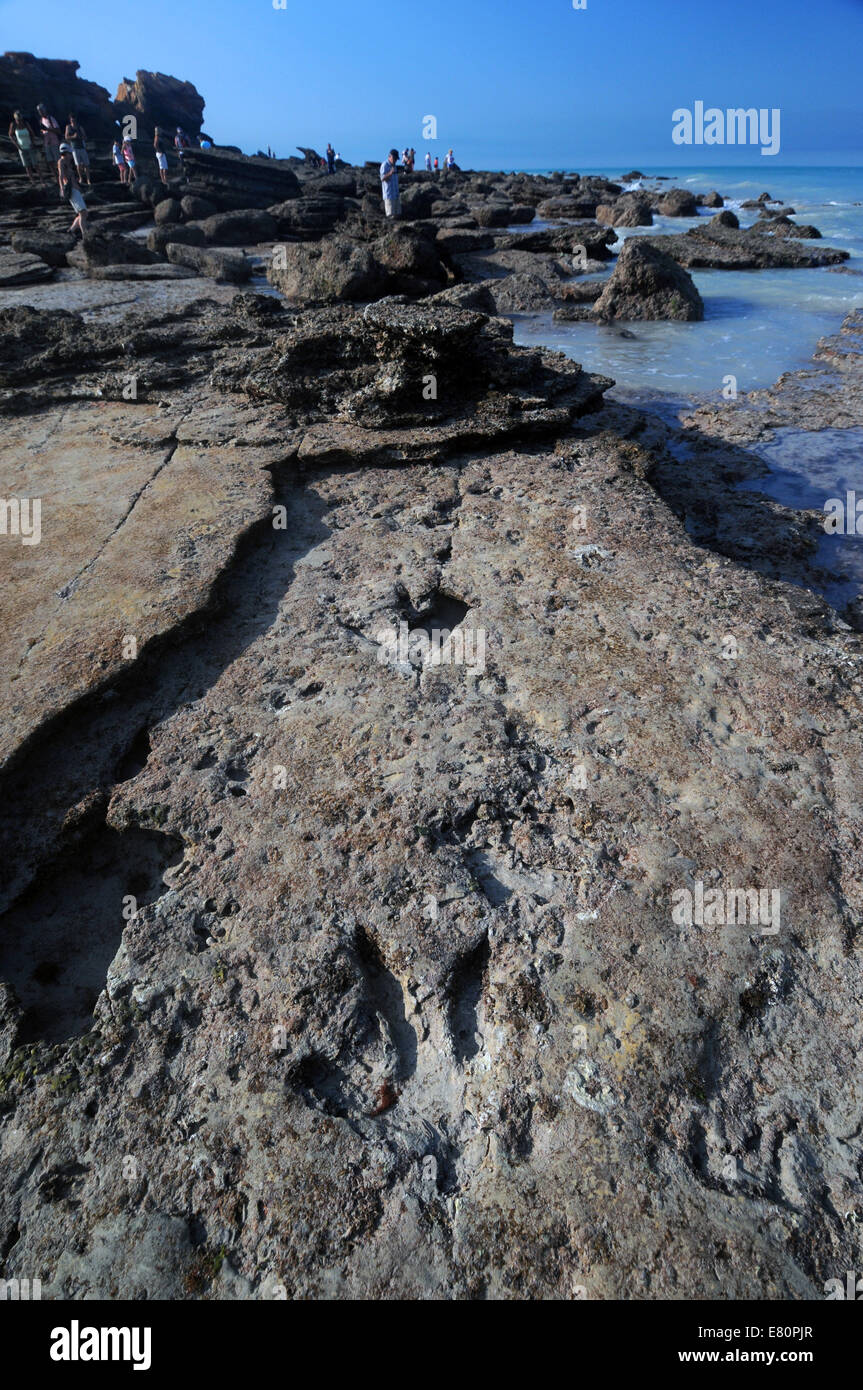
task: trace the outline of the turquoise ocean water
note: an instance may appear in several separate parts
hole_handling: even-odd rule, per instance
[[[589,324],[554,324],[550,315],[518,319],[515,340],[526,343],[539,340],[576,358],[587,368],[614,376],[622,393],[646,400],[656,391],[684,401],[720,393],[724,376],[735,375],[741,391],[770,385],[782,372],[806,365],[820,336],[835,332],[849,309],[863,306],[863,278],[823,270],[697,271],[692,275],[705,303],[705,321],[697,324],[632,324],[633,339],[622,338],[616,329]],[[683,186],[698,194],[718,189],[746,226],[757,219],[757,213],[741,211],[739,204],[767,192],[796,208],[796,220],[817,226],[825,242],[850,251],[849,268],[863,270],[863,168],[772,169],[766,159],[763,166],[678,169],[664,187]],[[699,219],[657,218],[654,228],[619,230],[618,237],[684,231]],[[592,170],[620,180],[620,170]],[[646,174],[669,173],[665,170],[644,170]]]
[[[724,377],[734,375],[740,392],[772,385],[783,372],[807,366],[819,337],[836,333],[848,311],[863,306],[863,277],[823,270],[697,271],[692,275],[705,303],[705,321],[693,324],[639,323],[629,325],[634,337],[625,339],[616,328],[585,323],[555,324],[549,314],[515,318],[515,340],[520,343],[541,343],[566,353],[587,368],[615,378],[615,394],[671,419],[684,407],[721,397]],[[757,218],[757,212],[744,212],[739,205],[766,192],[795,208],[796,221],[812,223],[821,231],[824,242],[849,251],[848,268],[863,271],[863,168],[772,168],[767,159],[759,166],[678,169],[662,187],[684,186],[696,193],[718,189],[746,227]],[[822,509],[827,499],[854,489],[863,498],[863,431],[827,429],[816,434],[785,428],[758,451],[771,468],[770,477],[753,486],[790,506]],[[863,536],[826,536],[819,546],[820,562],[847,578],[824,586],[825,595],[838,607],[863,589]],[[657,218],[653,229],[619,230],[618,250],[625,236],[684,231],[698,220]],[[593,169],[620,183],[621,169]],[[666,169],[644,169],[646,175],[670,172]]]

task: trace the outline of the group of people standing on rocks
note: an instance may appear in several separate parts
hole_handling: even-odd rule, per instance
[[[55,117],[48,113],[46,107],[40,103],[37,108],[37,120],[33,125],[18,109],[14,113],[8,129],[8,135],[18,152],[21,163],[30,182],[43,183],[43,167],[39,157],[40,146],[45,169],[49,175],[58,165],[61,153],[70,153],[80,183],[91,187],[90,164],[86,133],[74,113],[70,113],[64,131]]]
[[[45,175],[56,173],[60,198],[69,202],[76,214],[70,230],[86,231],[87,207],[82,188],[92,188],[87,134],[74,113],[70,113],[64,129],[43,103],[36,107],[36,119],[31,122],[19,109],[14,112],[8,130],[9,139],[16,149],[29,182],[45,187]],[[111,159],[122,184],[129,185],[137,178],[137,162],[133,138],[119,133],[113,143]],[[168,136],[156,125],[153,144],[157,172],[163,184],[168,182]],[[181,168],[185,152],[193,147],[192,138],[178,125],[172,144]],[[212,141],[204,134],[197,138],[201,149],[213,149]]]
[[[112,162],[117,169],[120,183],[131,184],[137,177],[137,162],[133,141],[127,137],[114,141],[112,149]],[[162,183],[168,185],[168,150],[170,137],[157,125],[154,132],[153,149],[157,172]],[[179,125],[173,138],[173,146],[182,170],[184,153],[193,147],[192,139]],[[203,149],[212,149],[212,142],[206,137],[199,137],[199,147]]]
[[[425,164],[427,172],[433,172],[436,174],[440,171],[439,159],[437,155],[432,158],[431,152],[427,152],[425,158]],[[451,147],[445,156],[443,166],[445,170],[451,170],[456,167],[456,163],[453,150]]]
[[[385,215],[389,217],[399,217],[401,213],[401,205],[398,170],[399,152],[394,147],[380,167],[380,174]],[[413,172],[416,152],[412,149],[402,152],[402,164],[405,172]],[[427,172],[439,172],[438,156],[434,157],[433,166],[431,153],[427,153],[425,159]],[[450,170],[456,167],[453,150],[450,148],[445,158],[445,169]]]
[[[414,172],[416,160],[416,150],[412,148],[405,148],[402,153],[402,162],[405,172]],[[439,173],[440,169],[439,159],[437,155],[432,156],[431,152],[427,152],[425,156],[425,165],[427,172]],[[447,171],[455,167],[454,149],[450,148],[445,157],[443,166]]]

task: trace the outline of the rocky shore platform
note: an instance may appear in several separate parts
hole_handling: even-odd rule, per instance
[[[681,237],[633,237],[609,278],[592,281],[624,219],[690,214],[685,189],[635,199],[604,179],[462,173],[404,180],[405,222],[389,226],[380,214],[376,167],[319,175],[309,161],[194,153],[181,181],[120,194],[98,170],[89,236],[75,247],[63,230],[68,216],[4,166],[0,239],[0,474],[4,498],[41,499],[40,536],[1,535],[3,716],[0,738],[0,1277],[40,1277],[45,1298],[812,1299],[860,1261],[861,1119],[861,624],[819,598],[812,518],[737,485],[766,471],[752,445],[771,428],[861,425],[859,314],[819,350],[810,372],[672,426],[608,396],[612,383],[554,352],[515,347],[506,314],[548,303],[605,317],[701,317],[688,266],[840,264],[846,254],[762,218],[748,231],[714,220]],[[680,912],[687,895],[722,910]]]

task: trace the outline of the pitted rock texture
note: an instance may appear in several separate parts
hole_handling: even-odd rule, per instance
[[[432,300],[295,316],[259,297],[238,295],[230,305],[105,326],[18,310],[4,320],[3,392],[6,430],[36,429],[46,516],[72,528],[61,548],[47,524],[40,563],[4,536],[4,592],[18,594],[4,632],[21,710],[2,775],[4,863],[0,925],[0,1237],[4,1277],[41,1277],[46,1297],[227,1298],[310,1297],[811,1298],[857,1259],[860,1195],[861,662],[863,640],[811,593],[699,547],[652,484],[662,432],[601,397],[606,383],[553,355],[513,348],[500,320]],[[675,920],[672,895],[697,887],[779,892],[780,930]],[[110,643],[131,630],[161,635],[124,660]],[[446,389],[425,402],[415,373],[431,359]],[[124,401],[121,381],[138,368],[140,397]],[[44,619],[33,596],[65,588]],[[419,438],[415,462],[386,455]],[[68,643],[63,663],[37,639]]]

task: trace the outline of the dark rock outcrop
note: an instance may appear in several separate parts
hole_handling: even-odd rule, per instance
[[[57,231],[43,232],[36,230],[12,232],[11,245],[15,251],[37,256],[50,266],[57,268],[67,265],[66,254],[75,248],[78,240],[74,234]]]
[[[203,247],[205,243],[204,233],[200,225],[176,223],[170,223],[152,228],[148,233],[146,241],[147,248],[161,255],[166,254],[166,248],[169,243],[178,243]]]
[[[78,77],[79,62],[38,58],[28,53],[6,53],[0,59],[0,110],[8,113],[19,108],[31,119],[38,103],[42,101],[63,126],[70,111],[76,113],[91,143],[111,141],[116,134],[117,123],[129,114],[136,118],[138,139],[151,139],[155,125],[160,124],[172,130],[181,124],[191,136],[200,130],[204,101],[192,84],[163,74],[138,71],[135,80],[123,79],[113,102],[104,86]]]
[[[79,62],[38,58],[29,53],[4,53],[0,60],[0,106],[4,119],[3,131],[13,110],[20,109],[32,121],[38,103],[42,101],[62,125],[70,111],[76,113],[89,138],[107,139],[113,137],[117,115],[107,90],[98,84],[78,77]]]
[[[674,261],[642,238],[630,238],[625,242],[612,275],[595,304],[594,315],[600,319],[698,321],[704,318],[703,302],[690,276]]]
[[[649,226],[653,224],[653,214],[649,197],[639,193],[630,193],[621,195],[613,204],[598,204],[596,211],[596,220],[600,225],[614,227],[626,227]]]
[[[221,211],[268,207],[300,195],[300,183],[295,172],[287,162],[232,154],[224,150],[214,151],[190,150],[185,152],[183,161],[187,182],[186,193],[209,200]]]
[[[382,299],[362,311],[338,306],[297,316],[265,351],[215,370],[213,382],[223,390],[239,391],[255,399],[279,403],[307,427],[298,455],[308,462],[334,462],[349,454],[355,462],[417,461],[446,458],[454,449],[518,437],[535,437],[565,426],[576,416],[597,408],[611,381],[585,372],[562,354],[523,350],[512,353],[512,324],[435,300],[416,305],[397,297]],[[436,384],[433,399],[422,388],[430,379]]]
[[[300,240],[315,240],[331,232],[339,221],[345,217],[348,207],[343,195],[332,193],[304,193],[303,196],[273,205],[267,209],[276,222],[277,235]]]
[[[247,208],[233,212],[217,213],[199,223],[207,244],[221,246],[245,246],[272,240],[277,234],[277,222],[265,209]]]
[[[171,240],[165,247],[165,253],[172,264],[189,268],[220,283],[242,284],[250,279],[253,267],[251,261],[240,251],[214,246],[199,246]]]
[[[67,263],[85,269],[95,266],[122,265],[144,265],[156,263],[158,257],[139,240],[109,232],[94,230],[88,231],[79,246],[67,254]]]
[[[739,228],[739,220],[736,214],[730,209],[723,209],[710,219],[710,225],[720,227],[724,227],[736,229]]]
[[[180,199],[181,211],[185,220],[202,220],[214,215],[217,210],[214,203],[205,198],[187,194]]]
[[[140,134],[143,130],[150,135],[157,125],[172,133],[179,125],[191,136],[200,133],[205,102],[192,83],[159,73],[137,70],[135,81],[125,78],[119,84],[114,102],[116,113],[121,117],[128,114],[135,116]]]
[[[746,229],[735,228],[719,220],[720,214],[683,233],[649,238],[649,242],[686,268],[747,269],[784,268],[806,268],[838,264],[850,258],[847,251],[827,246],[801,245],[798,236],[779,237],[764,235],[763,228],[770,223]]]
[[[154,210],[154,219],[157,226],[179,222],[181,215],[181,203],[177,200],[169,197],[159,201]]]
[[[687,190],[672,187],[658,202],[657,209],[662,215],[672,217],[693,217],[697,215],[697,204],[694,194]]]
[[[294,304],[318,304],[372,300],[388,294],[428,295],[438,290],[447,282],[447,270],[433,240],[407,223],[386,228],[384,235],[368,243],[359,243],[341,234],[319,243],[289,243],[278,249],[268,270],[268,278]]]
[[[10,287],[34,283],[49,278],[53,273],[52,265],[46,262],[44,258],[37,255],[0,246],[0,287]]]

